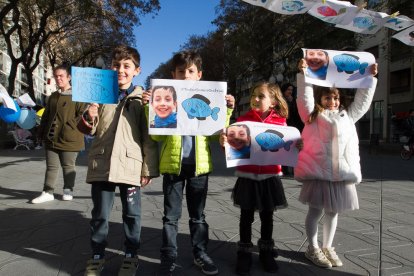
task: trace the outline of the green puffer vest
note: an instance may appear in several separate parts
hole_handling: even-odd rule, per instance
[[[152,139],[156,141],[163,142],[161,151],[160,162],[160,174],[172,174],[179,175],[181,170],[182,140],[182,136],[176,135],[171,135],[167,136],[161,135],[152,135]],[[195,153],[196,167],[195,174],[200,175],[210,173],[213,169],[211,157],[211,151],[209,146],[209,142],[213,140],[218,140],[218,136],[196,136],[195,143]],[[228,126],[233,109],[227,109],[226,127]]]

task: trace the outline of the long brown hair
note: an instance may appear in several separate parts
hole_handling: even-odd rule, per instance
[[[252,87],[250,91],[250,95],[253,95],[254,91],[258,88],[263,87],[267,89],[269,93],[270,97],[271,97],[275,100],[276,104],[275,105],[274,110],[279,116],[284,118],[288,118],[288,106],[282,94],[280,87],[276,84],[271,83],[262,81],[257,83]]]
[[[340,92],[337,88],[333,87],[332,88],[313,85],[314,91],[314,95],[315,103],[314,108],[309,117],[307,122],[310,123],[314,122],[319,114],[325,110],[321,103],[321,100],[324,95],[328,95],[333,94],[336,96],[340,97]],[[343,109],[343,106],[341,104],[340,109]],[[342,103],[342,99],[340,99],[340,103]]]

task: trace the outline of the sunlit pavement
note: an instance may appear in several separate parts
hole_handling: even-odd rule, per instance
[[[301,184],[288,177],[283,179],[289,207],[274,214],[274,238],[279,251],[278,263],[280,267],[278,275],[414,275],[414,214],[414,160],[404,161],[399,157],[398,149],[381,150],[371,155],[363,146],[361,155],[363,172],[363,181],[358,187],[360,210],[340,214],[334,245],[344,264],[343,268],[325,269],[316,267],[306,260],[303,253],[307,245],[304,224],[307,207],[297,201]],[[90,185],[84,183],[86,175],[86,152],[82,153],[78,159],[77,180],[73,202],[61,201],[63,180],[59,175],[54,201],[36,205],[29,202],[42,191],[45,168],[44,150],[0,150],[0,275],[83,275],[86,261],[90,258],[89,237],[89,222],[92,205],[90,194]],[[222,150],[214,145],[215,172],[210,178],[206,215],[210,228],[209,254],[216,263],[222,275],[234,275],[236,243],[239,239],[238,226],[239,209],[233,206],[230,196],[235,180],[232,169],[225,169]],[[142,190],[142,241],[140,253],[140,265],[137,275],[155,275],[159,266],[159,250],[161,243],[163,200],[161,188],[161,178],[156,178],[151,185]],[[123,237],[120,199],[116,199],[110,221],[109,242],[106,255],[106,263],[102,275],[116,275],[122,260]],[[178,263],[181,267],[176,275],[203,275],[193,263],[189,235],[187,210],[184,203],[178,238],[179,252]],[[261,269],[258,258],[258,251],[255,247],[252,275],[271,275]],[[253,233],[255,244],[260,234],[260,221],[256,213]]]

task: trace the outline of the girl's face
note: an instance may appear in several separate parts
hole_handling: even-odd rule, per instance
[[[62,69],[59,69],[54,72],[54,76],[56,83],[56,84],[58,87],[60,89],[64,91],[70,88],[71,87],[70,83],[71,77],[72,76],[68,75],[67,71]]]
[[[227,132],[227,140],[230,146],[237,150],[241,149],[245,146],[250,144],[250,138],[245,127],[243,126],[239,126],[235,125],[237,126],[232,126],[228,127]]]
[[[329,93],[331,94],[326,94],[321,97],[321,104],[325,109],[332,110],[338,110],[340,106],[340,100],[339,95],[334,93]]]
[[[253,92],[251,96],[250,103],[252,110],[258,111],[263,113],[269,111],[275,107],[276,101],[270,94],[266,87],[257,87]]]
[[[167,89],[162,88],[158,89],[153,92],[153,96],[152,105],[156,114],[161,118],[165,118],[169,116],[172,112],[175,112],[176,108],[176,103],[174,100],[172,92],[168,89]]]

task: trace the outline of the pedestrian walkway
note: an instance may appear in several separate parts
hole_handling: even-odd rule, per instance
[[[276,212],[274,216],[274,237],[280,255],[277,259],[280,267],[278,275],[323,275],[414,275],[414,208],[414,160],[402,161],[397,152],[380,153],[371,156],[366,149],[361,154],[364,181],[358,187],[360,210],[340,215],[334,245],[344,264],[343,268],[323,269],[310,264],[303,254],[307,245],[304,224],[307,207],[296,200],[301,184],[290,178],[283,179],[289,205],[287,209]],[[42,191],[45,168],[44,151],[0,150],[0,275],[83,275],[86,261],[90,257],[89,238],[89,222],[92,205],[90,194],[90,185],[84,183],[86,175],[86,152],[82,153],[78,161],[77,178],[73,201],[61,201],[63,180],[60,175],[54,201],[42,204],[29,204],[30,200]],[[213,154],[216,158],[214,174],[210,178],[206,214],[210,229],[209,253],[219,267],[220,275],[234,275],[236,243],[239,239],[238,232],[239,209],[233,206],[230,196],[235,180],[232,169],[226,169],[220,149],[215,148]],[[163,203],[161,178],[156,178],[153,183],[142,190],[142,241],[140,253],[140,265],[137,275],[155,275],[159,265],[159,252],[161,237]],[[103,275],[116,275],[122,260],[123,235],[121,221],[121,203],[117,197],[110,220],[110,236],[107,251],[107,260]],[[193,263],[189,235],[187,210],[183,206],[183,217],[180,221],[178,238],[180,275],[203,275]],[[257,246],[255,252],[252,275],[272,275],[262,271],[259,265]],[[256,244],[260,231],[260,221],[257,214],[252,231]]]

